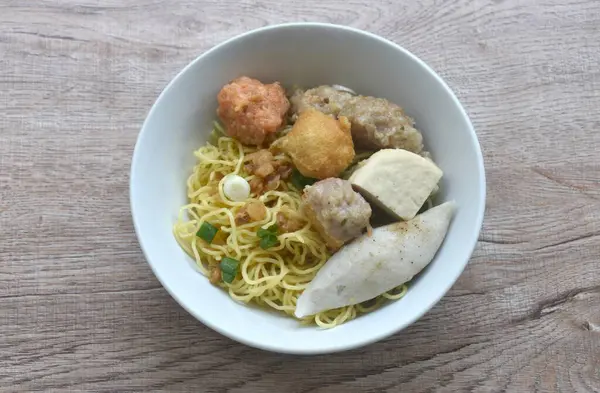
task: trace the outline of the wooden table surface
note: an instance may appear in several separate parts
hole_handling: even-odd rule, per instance
[[[272,0],[1,0],[0,15],[0,391],[339,392],[600,392],[600,2],[596,0],[418,0],[414,1],[314,0],[287,2]],[[177,305],[155,279],[138,246],[129,212],[128,178],[131,154],[142,121],[159,92],[182,67],[208,48],[243,31],[274,23],[311,20],[344,24],[372,31],[403,45],[435,68],[456,92],[475,125],[485,156],[488,184],[486,217],[479,244],[467,269],[445,298],[419,321],[399,334],[366,348],[329,356],[303,357],[267,353],[238,344],[208,329]]]

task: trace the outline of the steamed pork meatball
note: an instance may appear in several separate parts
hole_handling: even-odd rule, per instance
[[[303,176],[321,179],[338,176],[352,161],[355,154],[350,129],[350,124],[345,117],[341,117],[337,120],[311,108],[301,114],[290,132],[285,136],[275,141],[271,146],[272,151],[282,151],[290,156],[294,165]]]
[[[331,249],[337,250],[345,243],[361,235],[363,231],[368,225],[372,212],[370,206],[361,195],[353,190],[350,182],[337,178],[329,178],[320,181],[311,186],[305,188],[303,195],[303,204],[308,218],[323,237]]]
[[[286,97],[285,91],[278,83],[264,84],[257,80],[244,76],[234,80],[222,88],[217,97],[219,106],[217,113],[224,125],[228,135],[247,145],[261,145],[273,137],[275,132],[284,124],[285,116],[289,108],[289,102]]]
[[[337,116],[344,105],[353,95],[347,92],[338,90],[330,86],[325,85],[304,91],[300,90],[295,92],[290,99],[292,107],[292,113],[296,116],[304,112],[309,109],[315,109],[328,115]]]
[[[361,96],[353,98],[346,103],[338,115],[347,117],[352,125],[352,136],[356,146],[366,150],[389,148],[400,148],[419,154],[423,148],[422,134],[413,127],[414,121],[404,113],[401,107],[385,99]]]

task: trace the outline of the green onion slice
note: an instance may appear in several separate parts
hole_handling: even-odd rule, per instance
[[[207,222],[203,222],[201,226],[196,235],[207,242],[207,243],[211,244],[216,235],[218,231],[218,228]]]
[[[235,275],[223,272],[222,271],[221,277],[222,275],[222,280],[227,283],[232,283],[235,277]]]
[[[266,229],[261,228],[257,231],[257,235],[260,239],[260,247],[265,250],[274,246],[278,244],[278,240],[277,235],[278,228],[277,224],[275,224]]]
[[[271,232],[267,229],[260,228],[257,232],[257,235],[259,238],[263,238],[271,234]]]
[[[266,229],[262,228],[261,228],[257,231],[257,235],[259,238],[263,238],[272,235],[277,235],[278,228],[277,224],[275,224]]]
[[[239,261],[235,259],[228,257],[223,257],[220,263],[220,268],[223,274],[227,274],[235,276],[237,273],[239,265]]]
[[[278,239],[276,235],[271,234],[261,238],[260,245],[261,248],[266,250],[278,244]]]
[[[307,186],[313,184],[318,180],[313,178],[307,177],[303,175],[296,169],[294,169],[291,176],[291,180],[292,184],[299,190],[302,191],[306,185]]]

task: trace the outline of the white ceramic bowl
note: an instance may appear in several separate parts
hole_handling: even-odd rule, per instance
[[[304,354],[328,353],[362,346],[384,338],[408,326],[430,309],[450,288],[464,269],[475,246],[482,223],[485,203],[485,177],[481,151],[470,120],[454,94],[438,75],[421,60],[396,44],[372,34],[351,28],[326,24],[299,23],[265,27],[230,39],[198,57],[174,78],[158,98],[144,123],[134,151],[131,172],[130,193],[133,221],[141,247],[156,277],[179,304],[207,326],[233,339],[251,346],[278,352]],[[264,81],[279,81],[286,85],[316,86],[320,84],[337,84],[349,87],[362,94],[386,98],[404,107],[408,114],[416,119],[417,128],[423,132],[426,147],[444,172],[440,200],[456,200],[458,209],[444,243],[434,260],[418,278],[412,281],[406,297],[333,329],[325,330],[300,325],[293,318],[235,303],[226,292],[211,285],[205,277],[195,271],[188,256],[180,249],[171,232],[180,206],[186,203],[186,181],[195,162],[192,152],[207,141],[217,106],[216,96],[223,84],[240,75],[248,75]]]

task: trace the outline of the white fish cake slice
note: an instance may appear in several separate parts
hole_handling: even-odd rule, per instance
[[[384,149],[375,153],[358,168],[352,175],[349,180],[367,199],[379,205],[395,217],[399,219],[408,220],[415,216],[436,187],[443,174],[442,170],[430,160],[408,151],[400,149]]]
[[[342,248],[328,260],[298,299],[295,315],[300,318],[323,311],[367,301],[410,280],[430,263],[444,239],[455,210],[455,202],[447,202],[429,210],[409,221],[397,223],[374,229],[371,237],[363,235]]]

